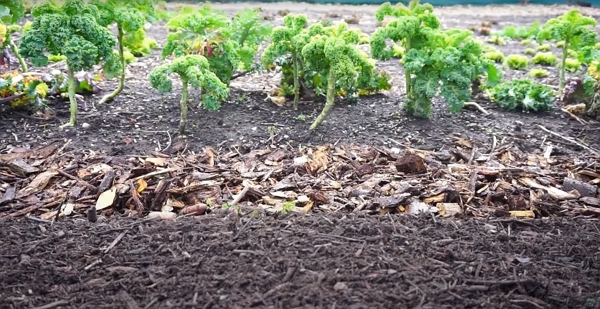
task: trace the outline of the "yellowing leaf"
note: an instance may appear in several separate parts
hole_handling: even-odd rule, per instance
[[[314,205],[314,200],[313,202],[312,200],[308,202],[302,209],[302,210],[305,214],[309,212],[312,208]]]
[[[146,189],[148,185],[146,181],[143,179],[139,179],[137,182],[138,186],[136,190],[138,194],[142,192]]]
[[[95,206],[96,210],[101,210],[112,206],[116,198],[116,195],[117,191],[114,187],[108,190],[107,190],[100,194],[97,201]]]

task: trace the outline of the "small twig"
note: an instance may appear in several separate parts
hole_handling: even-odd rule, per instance
[[[161,151],[164,151],[170,147],[172,143],[172,138],[169,132],[170,131],[166,131],[166,132],[168,136],[169,140],[167,144]]]
[[[174,172],[178,171],[182,168],[168,168],[162,170],[149,173],[135,178],[131,179],[131,181],[137,181],[141,179],[145,179],[155,176],[172,172]]]
[[[103,262],[102,261],[101,259],[100,259],[98,259],[96,260],[90,264],[85,267],[84,268],[85,271],[87,271],[93,267]]]
[[[238,194],[235,198],[231,203],[229,206],[232,207],[236,205],[246,194],[250,188],[249,186],[244,186],[244,189],[239,193]]]
[[[106,254],[118,244],[126,234],[127,234],[128,230],[123,231],[125,232],[120,233],[110,245],[105,249],[103,253]]]
[[[25,216],[26,219],[36,222],[43,223],[52,223],[52,221],[39,218],[31,216]]]
[[[58,196],[52,201],[45,204],[37,203],[33,205],[17,211],[8,215],[10,217],[19,217],[31,212],[32,212],[41,208],[48,208],[53,207],[62,203],[63,201],[63,196]]]
[[[467,283],[482,285],[504,285],[519,284],[524,283],[532,281],[527,279],[517,280],[505,280],[507,281],[499,280],[478,280],[468,279],[464,281]]]
[[[581,147],[591,152],[596,155],[600,155],[600,152],[585,145],[568,137],[563,136],[555,132],[549,130],[544,127],[545,126],[538,125],[542,130],[550,134]]]
[[[137,208],[138,214],[139,215],[141,216],[142,212],[143,214],[144,206],[138,196],[138,194],[134,184],[132,181],[129,182],[132,199]]]
[[[97,188],[96,187],[77,177],[69,174],[60,169],[57,169],[56,171],[63,176],[82,184],[93,192],[96,192]]]
[[[465,102],[464,105],[466,107],[474,107],[484,114],[486,115],[490,115],[490,112],[487,111],[477,103],[475,102]]]
[[[45,305],[33,308],[34,309],[50,309],[58,306],[69,305],[69,301],[63,300],[59,300]]]
[[[561,108],[561,112],[562,111],[566,113],[572,118],[579,122],[579,123],[583,125],[587,125],[587,121],[584,120],[579,117],[566,109],[567,108]]]

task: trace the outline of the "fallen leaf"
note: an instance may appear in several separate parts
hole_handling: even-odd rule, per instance
[[[138,194],[142,192],[146,189],[148,185],[146,181],[143,179],[139,179],[137,182],[138,186],[136,190]]]
[[[114,187],[108,190],[107,190],[100,194],[97,201],[95,206],[96,210],[101,210],[112,206],[116,198],[117,188]]]
[[[306,214],[312,209],[314,205],[314,201],[309,201],[302,209],[302,211]]]

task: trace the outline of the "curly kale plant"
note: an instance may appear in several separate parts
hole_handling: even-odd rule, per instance
[[[27,65],[22,57],[18,48],[11,37],[12,31],[9,31],[6,25],[14,25],[25,16],[25,6],[23,5],[23,1],[16,0],[0,0],[0,50],[4,51],[8,47],[18,60],[23,72],[27,72]]]
[[[36,66],[44,66],[49,62],[46,53],[56,55],[62,55],[66,56],[68,79],[68,91],[71,115],[69,122],[61,127],[75,125],[77,112],[77,103],[75,97],[76,84],[74,76],[75,72],[91,69],[95,65],[102,63],[105,74],[110,77],[117,75],[120,70],[120,63],[113,50],[116,44],[116,40],[110,31],[97,22],[99,14],[96,6],[86,4],[80,0],[66,0],[62,6],[58,6],[50,2],[35,6],[32,10],[33,22],[30,30],[21,38],[20,49],[23,57],[31,59],[32,64]]]
[[[113,92],[106,95],[100,100],[99,104],[103,104],[113,99],[123,91],[125,78],[126,62],[124,52],[126,47],[143,44],[144,36],[144,26],[147,19],[146,17],[153,14],[153,8],[151,0],[134,0],[130,1],[110,0],[93,0],[89,2],[98,8],[99,12],[97,22],[104,27],[115,24],[117,29],[117,38],[118,52],[121,68],[119,79],[119,85]],[[142,36],[136,35],[140,31],[142,32]],[[131,39],[126,40],[127,36]]]
[[[393,54],[393,49],[386,44],[388,39],[402,45],[406,50],[406,54],[402,61],[404,67],[407,97],[404,107],[410,114],[421,117],[426,117],[430,116],[431,101],[439,91],[441,95],[449,106],[451,112],[456,112],[462,109],[465,101],[469,100],[473,85],[479,83],[480,76],[487,75],[487,86],[491,86],[498,82],[500,74],[493,62],[485,57],[481,44],[472,38],[472,32],[465,30],[453,30],[441,31],[439,19],[433,14],[433,7],[429,4],[420,4],[418,0],[412,0],[408,7],[400,3],[393,8],[389,2],[382,5],[376,14],[377,20],[382,21],[385,16],[396,17],[387,26],[378,28],[373,35],[371,41],[371,48],[374,58],[388,60]]]
[[[220,101],[225,100],[228,95],[228,87],[210,70],[210,66],[206,57],[199,55],[188,55],[176,58],[170,63],[161,65],[153,69],[149,76],[149,81],[154,88],[161,92],[171,92],[173,87],[169,74],[176,74],[180,77],[182,84],[182,91],[180,104],[181,108],[181,114],[179,130],[180,136],[185,133],[187,118],[188,87],[191,86],[196,89],[201,88],[202,92],[202,99],[204,107],[209,110],[216,110],[220,108]]]
[[[440,21],[433,13],[433,5],[426,3],[421,5],[418,0],[412,0],[408,7],[399,2],[396,6],[392,6],[390,2],[384,3],[376,12],[376,19],[381,23],[387,16],[395,18],[384,27],[378,27],[372,36],[370,44],[373,57],[380,60],[388,60],[395,55],[394,47],[387,44],[388,39],[404,48],[405,54],[407,54],[414,48],[423,48],[426,44],[426,34],[440,28]],[[405,85],[407,94],[412,94],[411,74],[405,71]]]
[[[170,20],[167,26],[174,31],[167,36],[167,40],[162,53],[163,58],[170,56],[180,56],[192,54],[204,55],[210,63],[210,68],[220,79],[224,84],[229,84],[236,70],[241,69],[247,72],[251,70],[254,62],[254,57],[260,44],[270,34],[270,27],[262,23],[258,10],[245,9],[239,12],[230,20],[226,13],[213,9],[206,5],[197,10],[187,10]]]
[[[358,49],[357,45],[361,39],[360,31],[356,30],[348,30],[346,22],[341,22],[335,26],[323,27],[319,24],[315,24],[308,28],[308,33],[312,39],[301,49],[302,57],[307,69],[317,72],[326,72],[327,76],[327,82],[326,103],[320,115],[318,116],[310,127],[311,131],[315,129],[324,121],[334,104],[335,100],[336,88],[343,89],[357,89],[360,85],[361,81],[367,80],[372,80],[376,73],[374,61],[363,52]]]
[[[547,111],[552,109],[552,103],[554,98],[554,94],[551,87],[541,84],[536,83],[528,79],[515,79],[513,80],[499,84],[489,90],[488,93],[493,102],[497,102],[499,106],[505,109],[510,110],[518,109],[526,112],[533,111],[537,112],[542,111]]]
[[[300,93],[301,54],[302,48],[307,44],[309,37],[308,32],[304,31],[305,27],[308,22],[307,16],[302,14],[297,15],[289,14],[284,17],[284,26],[275,27],[271,34],[271,42],[264,51],[261,58],[264,65],[268,67],[274,64],[278,58],[290,56],[291,65],[293,66],[293,91],[294,95],[293,108],[297,111]]]
[[[559,96],[562,96],[565,84],[565,71],[568,54],[569,49],[580,50],[588,50],[592,49],[598,40],[598,34],[595,29],[597,23],[595,19],[591,17],[587,17],[582,15],[579,10],[575,9],[567,12],[559,17],[548,20],[539,32],[537,36],[538,41],[551,40],[560,41],[564,41],[562,49],[559,83]]]

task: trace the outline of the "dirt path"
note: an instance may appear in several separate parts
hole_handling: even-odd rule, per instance
[[[224,212],[197,220],[188,218],[177,222],[145,222],[122,220],[93,224],[80,220],[59,221],[51,225],[22,220],[0,222],[0,308],[35,308],[55,302],[63,304],[52,308],[429,308],[600,308],[600,261],[598,220],[575,219],[546,221],[499,221],[449,220],[392,216],[366,217],[353,215],[262,217],[229,218]]]

